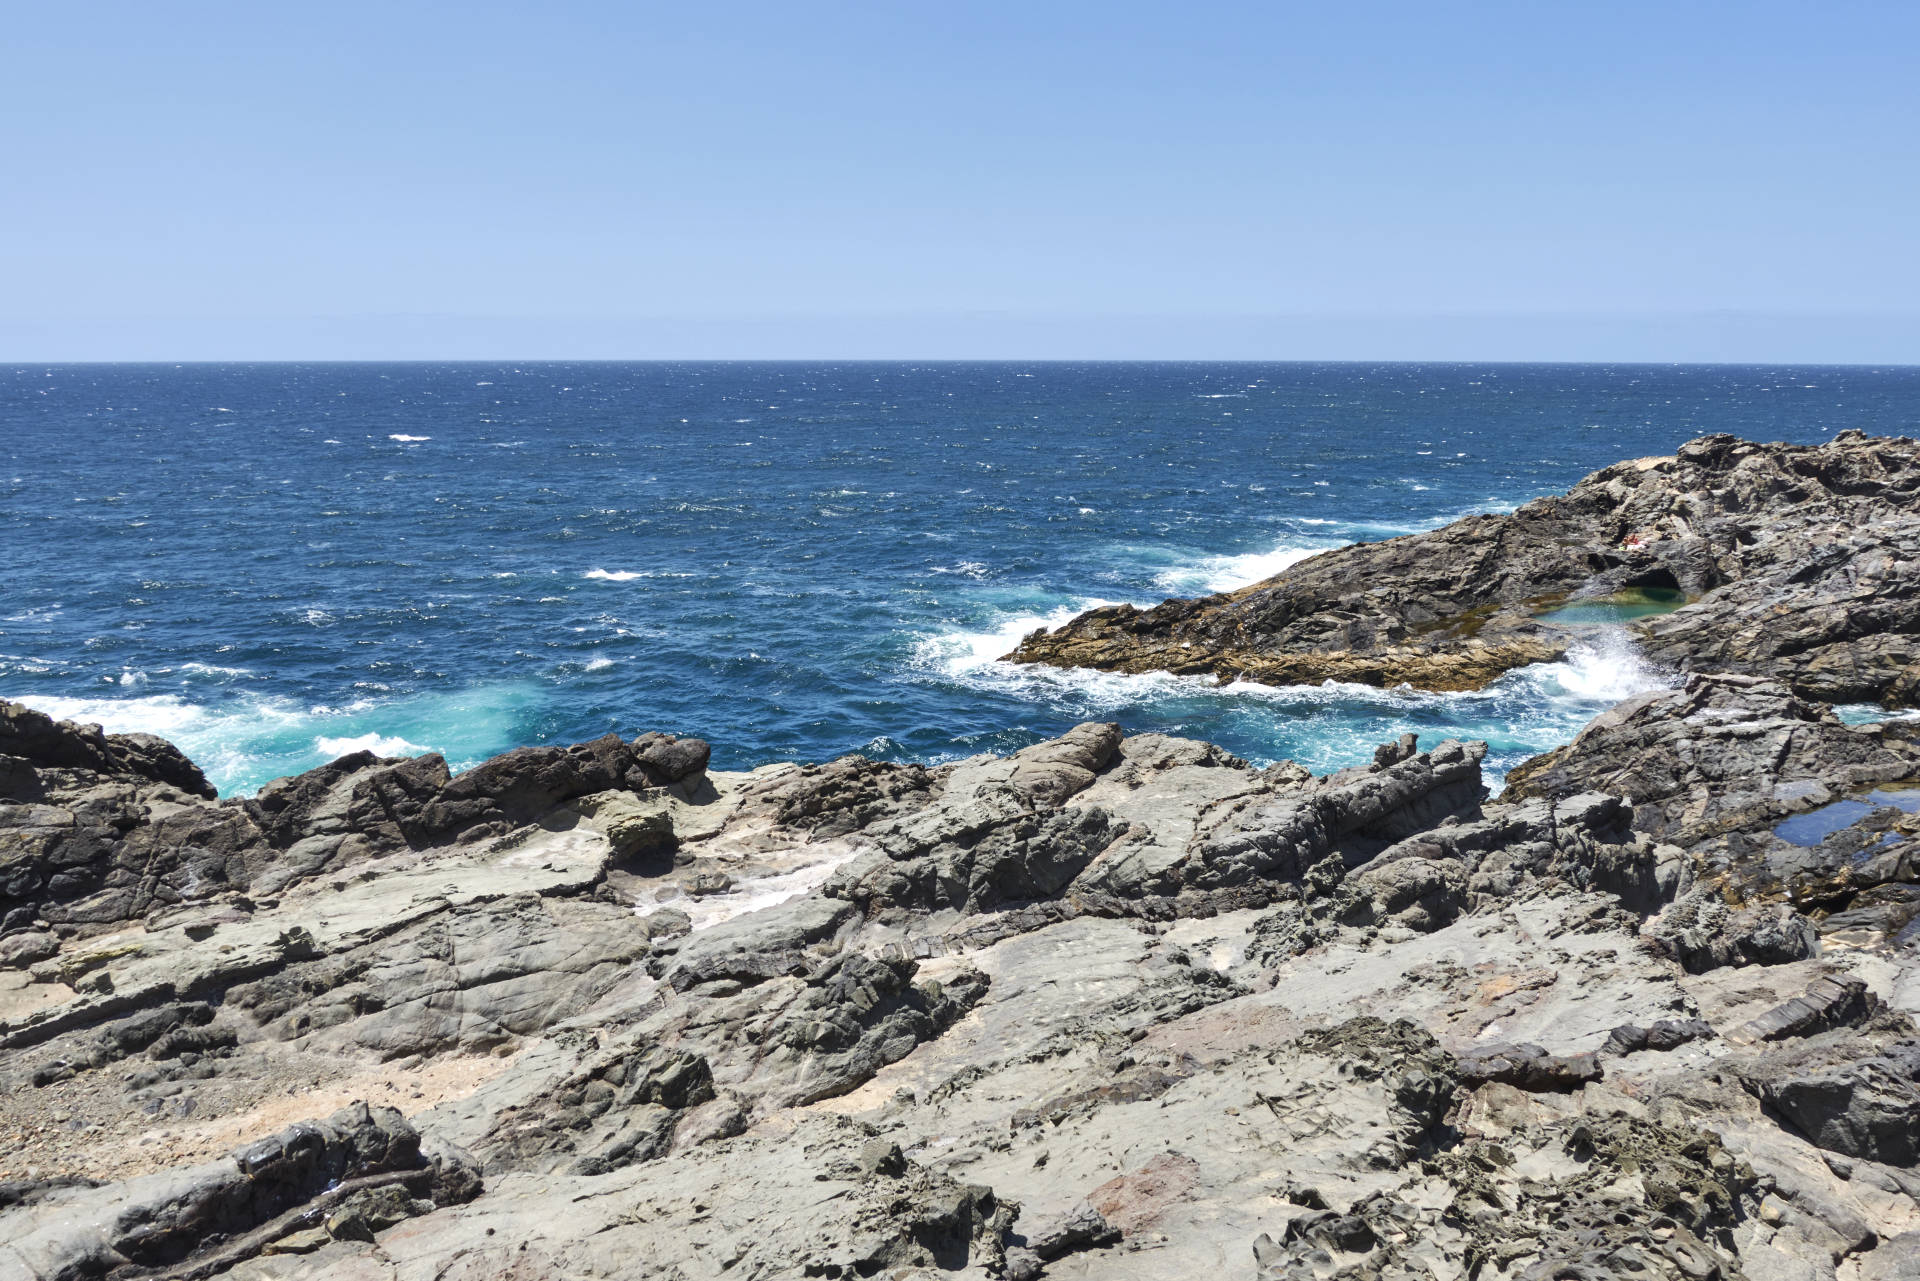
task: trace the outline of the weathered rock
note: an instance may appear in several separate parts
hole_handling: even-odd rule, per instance
[[[42,771],[54,771],[56,787],[61,771],[130,776],[148,782],[165,784],[191,796],[212,799],[215,793],[200,770],[169,742],[149,734],[107,734],[97,725],[80,725],[55,719],[21,705],[0,700],[0,755],[24,764],[25,770],[16,764],[12,788],[45,787],[47,779],[28,784],[28,777]]]
[[[1822,977],[1814,982],[1804,995],[1795,997],[1726,1034],[1726,1039],[1735,1044],[1750,1044],[1760,1041],[1774,1041],[1810,1035],[1863,1022],[1879,1010],[1879,1001],[1867,991],[1863,980]]]
[[[1602,1078],[1603,1071],[1596,1054],[1555,1055],[1534,1043],[1476,1047],[1460,1057],[1457,1074],[1463,1085],[1471,1087],[1491,1081],[1513,1086],[1526,1091],[1568,1091]]]
[[[1691,1042],[1712,1037],[1714,1033],[1710,1025],[1699,1019],[1659,1020],[1647,1027],[1629,1024],[1612,1029],[1600,1052],[1602,1057],[1623,1055],[1642,1051],[1667,1052]]]
[[[1536,500],[1507,515],[1472,516],[1431,532],[1324,552],[1250,587],[1198,600],[1171,600],[1146,612],[1124,604],[1092,610],[1053,632],[1035,631],[1008,657],[1013,661],[1131,672],[1164,671],[1295,685],[1333,680],[1445,690],[1478,688],[1510,668],[1560,657],[1574,633],[1536,616],[1558,603],[1641,588],[1683,593],[1693,603],[1644,627],[1655,655],[1679,667],[1775,675],[1803,694],[1831,699],[1911,701],[1920,685],[1920,443],[1844,432],[1821,446],[1757,445],[1722,435],[1691,440],[1673,456],[1619,463],[1593,474],[1562,495]]]
[[[1911,1146],[1920,1087],[1905,1010],[1920,1008],[1920,976],[1897,924],[1914,823],[1885,803],[1808,846],[1773,831],[1835,800],[1912,777],[1913,745],[1897,724],[1849,729],[1774,683],[1724,675],[1624,707],[1488,801],[1476,743],[1384,743],[1369,765],[1319,777],[1286,762],[1259,770],[1209,745],[1092,724],[1018,753],[926,769],[862,761],[707,775],[701,748],[651,737],[513,754],[454,779],[439,761],[348,757],[240,803],[213,804],[165,782],[59,764],[12,773],[34,796],[0,803],[0,833],[27,833],[29,890],[1,929],[0,1136],[0,1276],[96,1275],[140,1261],[114,1241],[122,1205],[164,1228],[140,1259],[245,1281],[289,1278],[949,1275],[1147,1280],[1242,1267],[1251,1240],[1263,1275],[1298,1277],[1821,1277],[1832,1260],[1868,1279],[1920,1210]],[[286,1167],[289,1193],[228,1214],[238,1168],[207,1159],[292,1117],[368,1096],[399,1103],[415,1140],[370,1175],[330,1158]],[[20,1250],[55,1230],[53,1272]]]
[[[104,1277],[129,1268],[173,1267],[179,1275],[204,1275],[192,1264],[203,1261],[206,1271],[220,1270],[259,1251],[268,1241],[303,1224],[295,1211],[317,1216],[375,1186],[402,1188],[424,1202],[423,1213],[479,1191],[471,1178],[436,1166],[421,1156],[419,1137],[397,1111],[355,1104],[322,1121],[306,1122],[238,1150],[227,1159],[186,1170],[160,1173],[109,1187],[59,1191],[0,1213],[0,1267],[23,1277]]]
[[[1810,1141],[1830,1151],[1896,1166],[1920,1166],[1920,1041],[1903,1040],[1878,1051],[1856,1033],[1838,1031],[1766,1053],[1738,1070],[1747,1088]]]

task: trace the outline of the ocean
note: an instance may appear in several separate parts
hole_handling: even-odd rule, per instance
[[[1493,775],[1569,736],[1611,701],[1670,680],[1603,628],[1568,661],[1516,671],[1481,693],[1439,694],[1333,685],[1288,688],[1014,667],[994,661],[1025,632],[1101,602],[1148,603],[1248,584],[1320,549],[1432,528],[1469,513],[1506,510],[1622,458],[1659,454],[1707,431],[1809,443],[1846,428],[1897,434],[1920,424],[1920,368],[1161,363],[483,363],[0,366],[0,694],[56,714],[172,738],[230,795],[354,750],[444,753],[457,768],[511,747],[657,729],[707,738],[722,769],[859,753],[932,762],[1015,749],[1088,719],[1212,740],[1258,763],[1289,757],[1319,771],[1369,759],[1373,745],[1400,733],[1487,738]]]

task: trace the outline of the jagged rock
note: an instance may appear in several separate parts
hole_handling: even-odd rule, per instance
[[[1920,443],[1844,432],[1822,446],[1760,445],[1717,434],[1689,441],[1674,456],[1617,463],[1582,480],[1564,495],[1537,499],[1506,515],[1471,516],[1434,531],[1324,552],[1250,587],[1198,600],[1171,600],[1144,612],[1126,604],[1093,609],[1053,632],[1036,631],[1007,657],[1013,661],[1130,672],[1165,671],[1292,685],[1334,680],[1446,690],[1479,688],[1511,667],[1559,658],[1572,644],[1572,632],[1536,616],[1558,603],[1641,588],[1681,592],[1691,603],[1643,628],[1656,656],[1679,667],[1776,675],[1808,696],[1845,701],[1914,699],[1920,685]]]
[[[0,1267],[27,1277],[105,1277],[121,1269],[165,1267],[207,1258],[216,1267],[249,1257],[281,1230],[298,1226],[289,1213],[313,1204],[330,1208],[379,1181],[420,1194],[427,1210],[478,1190],[469,1178],[441,1170],[421,1156],[419,1136],[394,1109],[371,1109],[364,1102],[241,1148],[224,1160],[182,1171],[158,1173],[120,1185],[59,1191],[0,1213]]]
[[[1303,784],[1201,841],[1173,871],[1179,884],[1206,889],[1262,878],[1295,881],[1327,854],[1337,851],[1355,865],[1397,841],[1437,825],[1445,818],[1476,815],[1486,792],[1479,772],[1485,744],[1449,741],[1385,767],[1346,770]]]
[[[1880,1051],[1850,1031],[1814,1037],[1763,1055],[1738,1070],[1744,1085],[1813,1144],[1842,1155],[1908,1167],[1920,1164],[1920,1041],[1902,1040]]]
[[[168,785],[190,796],[212,799],[216,794],[199,769],[169,742],[149,734],[106,734],[99,726],[60,721],[16,703],[0,700],[0,756],[16,760],[13,789],[30,786],[37,791],[46,783],[43,779],[29,785],[23,780],[42,771],[79,771],[93,774],[130,776],[149,782]]]
[[[783,1102],[803,1104],[837,1096],[870,1079],[882,1067],[905,1056],[923,1042],[935,1038],[979,1000],[989,983],[978,971],[962,971],[943,984],[913,984],[917,963],[905,958],[874,958],[844,953],[808,979],[798,998],[747,1030],[745,1036],[770,1050],[769,1059],[776,1068],[782,1056],[799,1061],[793,1084],[783,1094]]]
[[[1061,808],[1062,802],[1091,786],[1098,772],[1114,762],[1122,735],[1117,725],[1089,723],[1005,759],[954,772],[939,799],[905,814],[874,824],[863,833],[863,843],[874,848],[837,873],[825,892],[858,904],[864,909],[951,907],[972,912],[1006,903],[1049,898],[1061,892],[1118,834],[1107,812],[1098,806]]]
[[[1700,973],[1727,965],[1785,964],[1820,954],[1819,934],[1810,921],[1786,905],[1764,905],[1738,910],[1730,909],[1717,893],[1701,888],[1681,897],[1649,925],[1648,936],[1678,960],[1689,972]]]
[[[1603,1071],[1596,1054],[1552,1055],[1538,1044],[1515,1044],[1478,1047],[1461,1055],[1458,1066],[1459,1080],[1469,1087],[1492,1081],[1529,1091],[1568,1091],[1602,1078]]]
[[[712,1072],[706,1059],[677,1049],[623,1047],[601,1056],[564,1080],[551,1084],[536,1101],[502,1110],[493,1129],[474,1149],[489,1171],[520,1169],[596,1174],[660,1157],[668,1150],[681,1112],[714,1099]]]
[[[1805,1036],[1863,1022],[1879,1009],[1879,1001],[1870,994],[1863,980],[1822,977],[1814,982],[1804,995],[1793,998],[1726,1034],[1726,1039],[1733,1044],[1750,1044],[1760,1041],[1774,1041]]]
[[[253,1281],[343,1276],[950,1275],[1142,1280],[1215,1271],[1264,1231],[1258,1266],[1287,1277],[1776,1277],[1798,1262],[1858,1258],[1861,1277],[1920,1210],[1903,1138],[1915,1126],[1910,1024],[1920,986],[1895,922],[1915,826],[1893,805],[1810,847],[1775,837],[1773,826],[1859,789],[1911,778],[1912,743],[1897,725],[1847,729],[1773,683],[1719,676],[1628,707],[1488,801],[1477,744],[1389,741],[1368,765],[1319,778],[1289,762],[1258,769],[1210,745],[1092,724],[1018,753],[923,769],[862,761],[708,774],[700,747],[646,737],[510,755],[456,780],[440,762],[357,755],[222,805],[138,775],[51,765],[4,774],[33,795],[0,803],[0,833],[29,833],[17,870],[38,878],[0,925],[25,964],[0,971],[1,1158],[0,1273],[19,1268],[17,1230],[178,1179],[308,1094],[391,1099],[441,1164],[420,1157],[181,1245],[180,1267]],[[1790,1039],[1746,1041],[1760,1022]]]
[[[1798,698],[1780,682],[1752,677],[1695,674],[1679,689],[1657,691],[1628,699],[1596,717],[1569,745],[1528,761],[1509,774],[1506,797],[1565,796],[1584,791],[1607,792],[1632,804],[1635,828],[1655,839],[1691,847],[1709,838],[1762,825],[1823,804],[1850,789],[1920,774],[1920,746],[1905,735],[1901,722],[1862,726],[1845,726],[1829,709]]]
[[[1756,1179],[1711,1136],[1620,1117],[1558,1122],[1507,1139],[1467,1143],[1428,1161],[1425,1173],[1394,1189],[1360,1197],[1344,1209],[1312,1208],[1255,1239],[1253,1251],[1259,1281],[1424,1276],[1441,1260],[1475,1260],[1492,1275],[1531,1278],[1599,1278],[1626,1275],[1681,1281],[1738,1273],[1739,1260],[1728,1247],[1731,1233],[1758,1205]]]
[[[1714,1031],[1704,1020],[1696,1019],[1659,1020],[1646,1027],[1628,1024],[1613,1029],[1599,1053],[1603,1057],[1624,1055],[1645,1050],[1665,1052],[1694,1041],[1713,1037]]]
[[[18,917],[101,927],[232,894],[277,895],[295,884],[398,852],[498,836],[550,813],[561,803],[599,793],[688,787],[705,767],[707,747],[698,740],[648,735],[630,745],[613,735],[571,748],[519,748],[454,777],[437,754],[397,760],[357,752],[301,775],[267,784],[255,798],[215,806],[197,803],[214,796],[195,766],[164,741],[143,735],[105,735],[96,727],[57,722],[16,704],[0,702],[0,750],[34,771],[33,801],[0,805],[0,929]],[[662,844],[659,818],[618,834],[631,847]]]
[[[900,764],[876,761],[860,756],[845,756],[824,765],[801,767],[791,772],[793,776],[774,781],[778,797],[773,817],[779,826],[824,837],[838,836],[868,827],[875,822],[924,805],[934,796],[941,774],[918,764]]]

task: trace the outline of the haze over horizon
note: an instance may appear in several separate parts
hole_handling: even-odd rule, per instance
[[[1920,10],[1904,4],[1614,5],[1584,13],[1485,3],[1465,14],[1399,2],[1349,6],[985,4],[935,12],[859,3],[806,9],[755,2],[689,7],[585,2],[551,8],[336,5],[319,14],[213,4],[26,9],[12,16],[0,94],[13,181],[0,210],[0,361],[541,358],[1124,358],[1920,362],[1920,93],[1911,74]]]

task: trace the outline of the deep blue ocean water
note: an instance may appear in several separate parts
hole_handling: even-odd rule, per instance
[[[859,752],[928,762],[1016,748],[1089,718],[1208,738],[1257,761],[1291,757],[1319,770],[1356,761],[1403,728],[1489,738],[1496,770],[1562,741],[1610,701],[1663,679],[1604,632],[1573,661],[1514,673],[1484,693],[1441,695],[1330,686],[1286,689],[1008,667],[993,661],[1025,631],[1101,601],[1149,602],[1252,582],[1312,550],[1429,528],[1470,512],[1506,509],[1622,458],[1661,453],[1704,431],[1811,442],[1844,428],[1909,433],[1920,421],[1920,369],[1350,364],[536,364],[0,366],[0,693],[59,714],[168,735],[194,755],[225,793],[358,749],[443,751],[458,766],[512,746],[656,729],[705,736],[724,768]]]

